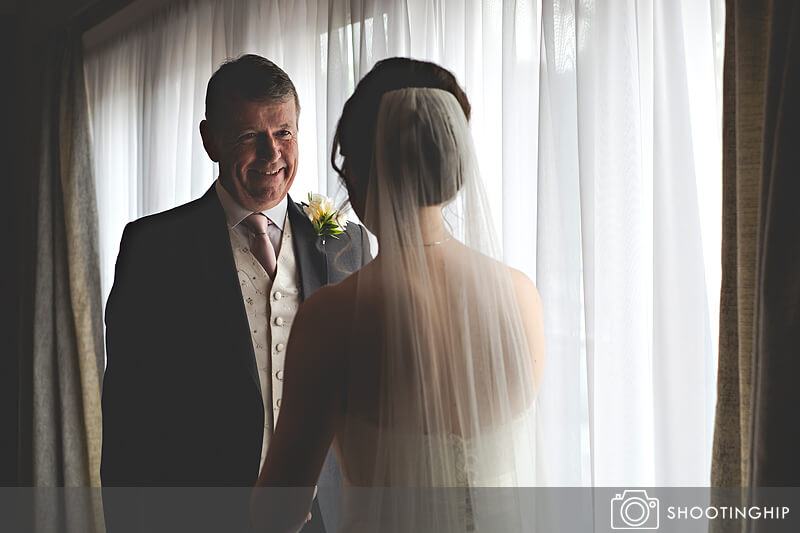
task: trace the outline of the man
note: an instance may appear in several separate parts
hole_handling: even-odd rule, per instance
[[[260,56],[246,55],[222,65],[207,84],[206,115],[199,128],[208,157],[219,164],[219,177],[201,199],[130,223],[122,236],[114,283],[107,305],[107,363],[103,391],[103,448],[101,474],[104,486],[254,486],[279,410],[285,351],[292,320],[299,304],[321,286],[341,280],[369,260],[369,247],[364,228],[350,223],[339,239],[318,237],[310,221],[287,194],[297,172],[299,99],[290,78],[278,67]],[[331,452],[319,484],[337,484],[338,467]],[[304,528],[322,527],[318,518]]]

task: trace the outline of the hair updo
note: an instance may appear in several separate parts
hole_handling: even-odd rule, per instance
[[[471,109],[467,96],[451,72],[433,63],[406,58],[395,57],[379,61],[373,68],[358,84],[353,94],[346,103],[334,135],[331,157],[332,166],[344,181],[353,198],[354,192],[363,197],[367,187],[374,156],[377,118],[382,98],[387,92],[407,88],[434,88],[450,92],[456,99],[468,121]],[[424,185],[424,191],[420,191],[420,205],[433,205],[444,202],[456,192],[450,187],[442,187],[442,183],[432,183]],[[336,163],[339,152],[343,159],[341,166]],[[419,150],[427,150],[423,145]]]

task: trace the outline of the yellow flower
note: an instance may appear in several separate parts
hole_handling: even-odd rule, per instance
[[[343,232],[346,224],[346,215],[341,211],[336,209],[332,199],[320,194],[314,193],[308,193],[308,203],[302,202],[303,211],[314,226],[318,236],[331,236],[338,239],[337,235]]]

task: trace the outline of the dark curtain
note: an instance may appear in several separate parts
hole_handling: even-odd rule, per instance
[[[755,350],[753,384],[753,432],[750,475],[751,486],[800,486],[800,433],[796,429],[800,399],[798,380],[800,376],[800,3],[794,0],[772,2],[770,14],[767,74],[764,106],[763,151],[761,174],[760,216],[756,276]]]
[[[713,486],[800,486],[800,434],[795,429],[800,392],[797,381],[800,374],[800,52],[800,3],[790,0],[763,2],[728,0],[727,7],[723,127],[723,238],[722,255],[723,277],[721,297],[718,396],[711,481]]]

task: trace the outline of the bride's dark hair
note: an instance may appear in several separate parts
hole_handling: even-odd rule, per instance
[[[346,103],[334,135],[331,157],[331,164],[347,186],[352,200],[354,194],[363,195],[368,182],[374,153],[375,131],[379,107],[384,94],[393,90],[416,87],[442,89],[454,95],[468,121],[470,117],[471,107],[468,99],[451,72],[434,63],[399,57],[383,59],[359,82],[353,94]],[[433,205],[447,200],[454,191],[427,190],[422,205]],[[337,162],[337,153],[342,155],[343,160],[341,166]],[[428,184],[437,189],[436,184]]]

